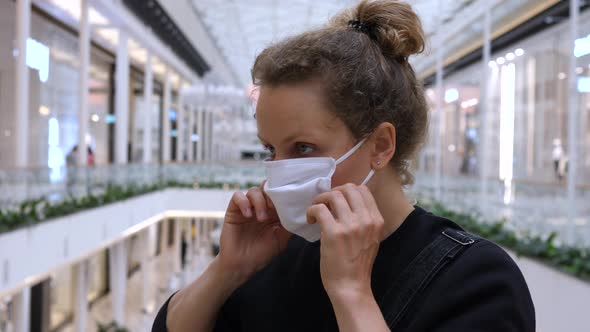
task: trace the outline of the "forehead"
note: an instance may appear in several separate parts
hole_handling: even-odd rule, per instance
[[[259,136],[268,142],[279,141],[288,136],[314,136],[320,138],[339,130],[345,124],[329,110],[325,103],[319,86],[313,83],[308,84],[284,85],[273,87],[262,86],[256,109],[256,118]]]

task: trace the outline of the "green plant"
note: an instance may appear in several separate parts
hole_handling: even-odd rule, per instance
[[[173,180],[164,182],[157,182],[147,185],[143,185],[131,184],[127,186],[121,186],[109,183],[104,188],[104,193],[97,195],[89,195],[78,198],[69,196],[60,201],[55,203],[50,201],[44,197],[34,200],[22,202],[16,209],[8,210],[0,210],[0,233],[11,231],[21,227],[24,227],[51,219],[64,216],[84,210],[93,208],[116,202],[122,201],[130,198],[167,188],[223,188],[225,183],[217,182],[195,183],[185,183]],[[237,184],[230,184],[231,189],[240,186]]]
[[[560,245],[556,239],[558,234],[553,233],[545,238],[524,233],[520,233],[508,228],[506,220],[486,221],[479,215],[454,211],[437,202],[420,201],[420,205],[437,215],[454,221],[470,232],[480,235],[505,247],[514,251],[519,255],[533,258],[586,281],[590,281],[590,248],[574,247]],[[166,188],[223,188],[224,183],[218,182],[194,183],[185,183],[172,180],[164,182],[157,182],[149,185],[141,186],[134,184],[125,187],[107,183],[103,194],[85,196],[80,198],[68,197],[58,203],[52,203],[45,198],[23,202],[14,210],[0,210],[0,233],[7,232],[58,217],[120,201]],[[260,185],[256,183],[247,183],[242,189]],[[229,184],[229,188],[236,188],[239,184]]]
[[[103,325],[99,322],[97,322],[97,328],[98,332],[129,332],[129,331],[126,327],[122,327],[117,324],[116,321],[113,321],[108,324]]]
[[[520,256],[526,256],[540,261],[548,265],[575,276],[586,281],[590,281],[590,248],[575,247],[562,245],[559,245],[556,233],[552,233],[547,237],[532,236],[528,233],[519,233],[506,227],[507,221],[503,220],[491,222],[483,222],[483,218],[470,213],[460,213],[447,208],[437,202],[421,202],[420,205],[438,216],[454,221],[468,231],[486,238],[514,251]]]

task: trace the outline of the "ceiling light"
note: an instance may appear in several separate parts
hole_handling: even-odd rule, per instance
[[[516,56],[520,56],[524,55],[524,50],[521,48],[517,48],[519,49],[516,49],[514,53],[515,53]]]
[[[100,118],[98,114],[92,114],[91,119],[94,122],[99,122],[100,120]]]
[[[509,53],[507,53],[506,56],[506,60],[510,61],[514,60],[515,56],[515,54],[511,52]]]
[[[39,112],[42,116],[46,116],[50,114],[50,111],[48,107],[44,105],[41,105],[39,108]]]
[[[566,78],[567,76],[564,72],[560,72],[558,75],[558,79],[562,80]]]
[[[496,59],[496,63],[500,65],[504,64],[505,62],[505,58],[501,57],[500,57]]]
[[[462,102],[460,107],[464,109],[472,107],[477,105],[479,101],[477,98],[473,98]]]
[[[577,83],[577,88],[578,92],[583,93],[590,93],[590,77],[579,77]]]
[[[584,70],[582,67],[577,67],[576,69],[576,73],[578,74],[582,74]]]
[[[457,89],[453,88],[447,90],[446,89],[444,98],[446,103],[451,103],[459,99],[459,92]]]

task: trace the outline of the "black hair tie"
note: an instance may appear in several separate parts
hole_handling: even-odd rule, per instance
[[[349,20],[348,23],[348,27],[350,27],[359,32],[367,34],[369,37],[373,38],[374,26],[373,24],[361,21],[357,19],[355,20]]]

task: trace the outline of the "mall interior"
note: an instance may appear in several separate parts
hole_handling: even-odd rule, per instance
[[[106,331],[109,323],[123,331],[150,331],[158,309],[170,295],[199,276],[216,254],[225,211],[233,192],[261,184],[266,175],[262,162],[269,153],[259,142],[254,112],[257,93],[250,75],[255,56],[273,42],[323,24],[340,11],[358,3],[354,0],[248,0],[0,0],[0,219],[0,332]],[[511,255],[525,276],[535,305],[537,331],[590,331],[590,52],[590,0],[407,0],[420,16],[428,42],[424,53],[409,59],[425,90],[430,110],[429,138],[411,165],[417,181],[404,190],[418,204],[452,216],[459,224],[466,219],[465,227],[498,243]]]

